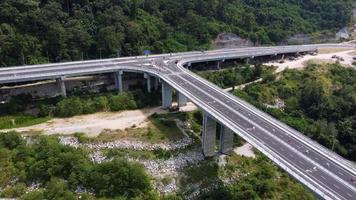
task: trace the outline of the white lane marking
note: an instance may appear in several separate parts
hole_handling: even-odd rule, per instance
[[[299,137],[299,135],[296,135],[294,131],[290,132],[290,131],[287,126],[287,130],[286,127],[282,126],[274,121],[267,118],[259,112],[255,112],[257,111],[251,109],[251,106],[250,106],[238,101],[235,101],[238,105],[243,107],[244,109],[251,110],[253,113],[254,114],[266,120],[270,123],[276,126],[280,129],[288,133],[294,133],[290,135],[292,135],[297,138],[301,142],[307,143],[307,145],[313,149],[315,151],[322,154],[323,156],[327,157],[327,154],[322,151],[319,151],[311,146],[313,143],[310,143],[304,139],[310,139],[308,138]],[[219,92],[222,95],[230,99],[233,99],[231,95],[227,95],[227,94],[220,91],[218,87],[214,87],[215,91]],[[208,84],[207,83],[207,81],[202,78],[199,79],[204,83],[208,85],[209,85],[209,81]],[[191,74],[188,75],[192,76]],[[316,143],[314,143],[314,144],[318,144]],[[320,145],[319,147],[321,147]]]
[[[236,114],[244,119],[247,118],[248,122],[249,121],[251,120],[248,120],[248,118],[244,116],[240,113],[235,112],[237,111],[231,110]],[[309,157],[309,159],[304,155],[300,152],[297,152],[296,150],[296,154],[297,153],[304,158],[305,158],[309,161],[313,162]],[[281,140],[275,136],[272,133],[271,135],[272,137],[277,140]],[[263,130],[265,129],[261,127],[261,128],[264,132],[269,133],[269,131],[265,130]],[[224,117],[225,117],[223,113],[218,113],[220,114]],[[211,96],[210,94],[206,94],[204,95]],[[227,109],[233,109],[228,107],[227,107]],[[194,85],[193,85],[193,87],[198,87]],[[199,88],[198,90],[203,90]],[[253,121],[252,124],[255,124]],[[221,102],[223,105],[225,104]],[[218,102],[220,102],[219,99]],[[331,175],[333,175],[332,173]],[[293,152],[293,149],[292,150]]]
[[[338,174],[343,175],[341,176],[345,175],[339,171],[338,170]]]
[[[340,187],[334,184],[332,185],[338,189],[340,189]]]
[[[323,176],[320,177],[325,180],[327,179]]]
[[[350,197],[352,197],[352,195],[348,193],[345,193]]]

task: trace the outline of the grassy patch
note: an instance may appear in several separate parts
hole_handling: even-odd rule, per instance
[[[20,115],[16,116],[4,116],[0,117],[0,129],[9,129],[23,127],[39,124],[47,121],[51,119],[50,117],[37,117],[26,115]]]
[[[176,122],[172,119],[166,117],[164,116],[154,115],[149,118],[149,119],[151,123],[149,126],[147,136],[146,134],[147,139],[154,141],[158,141],[163,139],[174,140],[181,139],[183,135],[182,134],[182,133],[177,126]]]
[[[180,177],[179,182],[180,188],[186,188],[188,189],[190,185],[198,184],[200,185],[200,189],[205,188],[211,186],[211,184],[217,181],[218,177],[218,172],[219,168],[216,162],[212,159],[208,159],[208,160],[202,162],[201,164],[197,165],[190,166],[183,169],[183,176]]]

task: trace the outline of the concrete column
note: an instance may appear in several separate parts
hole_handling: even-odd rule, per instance
[[[65,80],[64,82],[65,78],[66,77],[59,77],[61,78],[57,78],[56,81],[56,82],[61,93],[62,97],[66,97],[67,96],[66,91]]]
[[[233,131],[232,131],[228,128],[222,125],[220,131],[220,153],[227,154],[231,154],[231,153],[233,149],[233,139],[234,135]]]
[[[187,105],[187,98],[181,93],[177,91],[178,95],[178,107],[182,107]]]
[[[157,91],[159,86],[159,79],[160,78],[156,77],[154,79],[154,90]]]
[[[147,92],[150,93],[151,93],[151,77],[148,73],[144,73],[144,77],[147,81]]]
[[[121,70],[117,72],[115,72],[115,86],[116,90],[120,93],[123,92],[123,83],[122,79],[123,71]]]
[[[215,155],[215,150],[216,132],[216,121],[211,118],[204,112],[203,117],[203,128],[202,139],[203,145],[202,143],[203,149],[203,153],[206,157],[210,157]]]
[[[220,67],[221,61],[217,61],[217,68],[219,71]]]
[[[170,85],[163,81],[162,82],[162,107],[165,109],[170,108],[172,104],[172,99],[173,89]]]

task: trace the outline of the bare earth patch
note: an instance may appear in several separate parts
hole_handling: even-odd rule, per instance
[[[274,66],[278,67],[276,71],[277,73],[283,71],[287,69],[303,69],[309,63],[307,62],[322,63],[335,63],[337,59],[331,58],[335,55],[339,57],[344,59],[343,61],[339,61],[341,65],[345,66],[346,67],[352,67],[352,63],[354,62],[353,57],[356,51],[352,50],[348,50],[346,51],[342,51],[330,53],[319,54],[314,56],[312,55],[306,55],[293,61],[287,60],[286,59],[284,63],[273,62],[265,63],[265,65],[270,66]]]
[[[247,157],[255,158],[255,154],[254,154],[252,145],[248,143],[244,144],[243,146],[235,148],[234,151],[237,155],[239,155]]]
[[[28,127],[12,129],[19,132],[42,132],[45,134],[50,135],[57,134],[68,135],[80,132],[80,133],[84,133],[88,136],[93,137],[97,136],[105,130],[122,130],[133,127],[144,128],[148,126],[148,122],[147,118],[155,113],[162,114],[168,112],[158,107],[154,108],[150,108],[146,109],[129,111],[117,112],[104,112],[87,115],[77,116],[69,118],[56,118],[45,123],[40,124]]]

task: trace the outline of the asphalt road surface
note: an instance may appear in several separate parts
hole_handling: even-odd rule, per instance
[[[346,47],[338,44],[327,44],[325,45],[313,45],[270,47],[256,47],[197,52],[185,52],[181,53],[111,59],[53,64],[6,68],[0,69],[0,84],[25,82],[76,76],[115,72],[119,70],[146,72],[159,77],[186,96],[221,124],[229,128],[254,146],[294,177],[323,198],[328,199],[335,199],[356,200],[356,170],[355,165],[317,144],[293,129],[285,125],[268,115],[263,113],[245,102],[228,94],[218,87],[183,68],[183,64],[198,62],[215,61],[240,58],[253,58],[258,56],[275,55],[280,54],[313,51],[320,47]],[[347,47],[355,47],[351,45]]]

